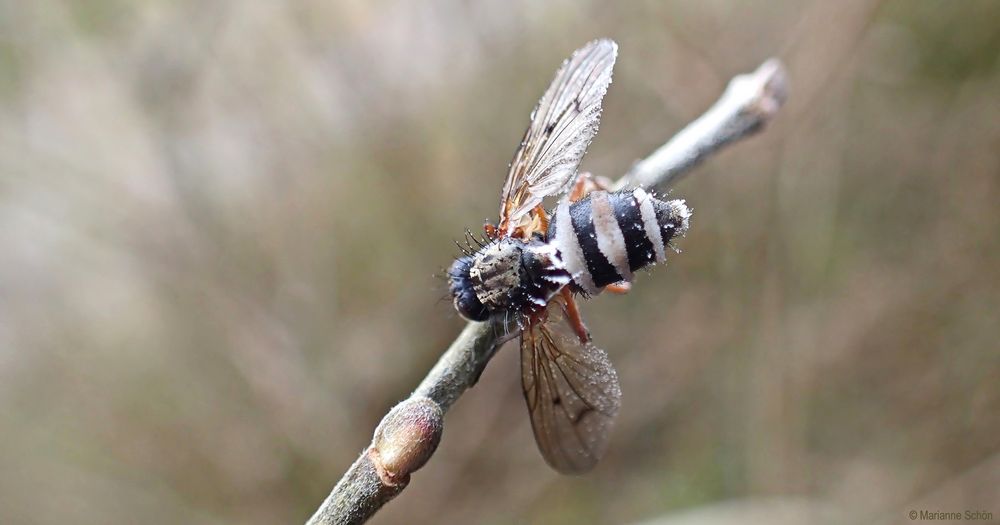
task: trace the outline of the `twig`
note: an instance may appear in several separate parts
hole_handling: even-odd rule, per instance
[[[628,173],[615,184],[616,189],[631,186],[648,188],[657,186],[666,187],[672,185],[683,174],[723,146],[760,130],[774,115],[783,104],[787,96],[787,78],[783,65],[775,58],[767,60],[752,73],[737,76],[732,79],[720,99],[706,112],[645,159],[635,164]]]
[[[350,468],[309,521],[308,525],[342,525],[363,523],[406,487],[412,473],[424,465],[436,449],[443,427],[443,415],[465,390],[475,384],[487,364],[502,343],[496,335],[505,331],[490,322],[470,322],[442,356],[411,396],[392,409],[377,427],[372,443]],[[639,186],[650,188],[671,185],[682,174],[723,146],[760,130],[775,114],[786,98],[786,74],[779,60],[770,59],[753,72],[733,78],[722,96],[708,111],[647,158],[636,164],[614,187]]]

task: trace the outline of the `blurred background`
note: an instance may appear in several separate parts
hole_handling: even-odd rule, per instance
[[[770,128],[708,160],[672,189],[695,209],[691,228],[669,266],[641,276],[629,296],[601,296],[583,305],[592,333],[617,366],[625,396],[608,455],[593,473],[581,478],[559,477],[536,451],[520,389],[517,351],[507,347],[448,415],[442,444],[432,460],[372,523],[780,523],[908,523],[907,510],[1000,512],[1000,1],[978,1],[575,2],[333,1],[253,2],[0,0],[0,524],[301,523],[307,519],[367,442],[383,413],[411,391],[462,327],[436,274],[458,253],[451,240],[495,217],[500,184],[533,105],[569,52],[598,36],[612,37],[622,45],[600,132],[582,168],[615,178],[710,106],[731,77],[777,55],[789,69],[790,99]]]

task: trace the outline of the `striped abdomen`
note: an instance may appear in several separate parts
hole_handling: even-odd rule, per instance
[[[672,237],[686,232],[690,212],[683,200],[664,201],[651,196],[640,188],[616,192],[594,191],[581,200],[571,204],[565,201],[561,202],[550,222],[547,238],[559,251],[565,267],[573,277],[574,284],[585,293],[596,294],[604,287],[613,283],[632,280],[634,272],[650,264],[665,262],[667,245]]]

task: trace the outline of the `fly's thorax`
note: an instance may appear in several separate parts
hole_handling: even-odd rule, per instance
[[[449,270],[451,289],[456,308],[464,317],[474,320],[486,320],[492,313],[502,312],[529,313],[544,306],[558,290],[571,281],[556,249],[538,237],[527,241],[515,238],[504,238],[487,245],[474,254],[459,258]]]
[[[571,277],[559,255],[558,250],[552,245],[539,240],[535,240],[528,244],[522,254],[522,266],[525,277],[522,281],[523,294],[521,300],[525,303],[520,308],[528,310],[534,310],[545,306],[555,293],[571,282]]]
[[[480,302],[490,310],[506,308],[514,291],[521,286],[524,275],[524,270],[521,263],[522,254],[526,244],[519,240],[511,238],[504,238],[497,242],[489,244],[474,255],[469,270],[469,274],[473,289]]]

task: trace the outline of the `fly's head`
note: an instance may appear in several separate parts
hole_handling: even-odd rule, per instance
[[[477,321],[486,321],[492,313],[510,308],[512,298],[520,286],[524,272],[520,262],[525,242],[509,237],[504,237],[485,245],[477,252],[458,258],[452,265],[449,271],[450,289],[456,309],[466,319]]]
[[[453,303],[460,316],[472,321],[484,321],[489,318],[490,313],[476,295],[471,278],[471,269],[475,258],[477,254],[461,256],[454,261],[448,272],[449,282],[449,290],[453,297]]]

